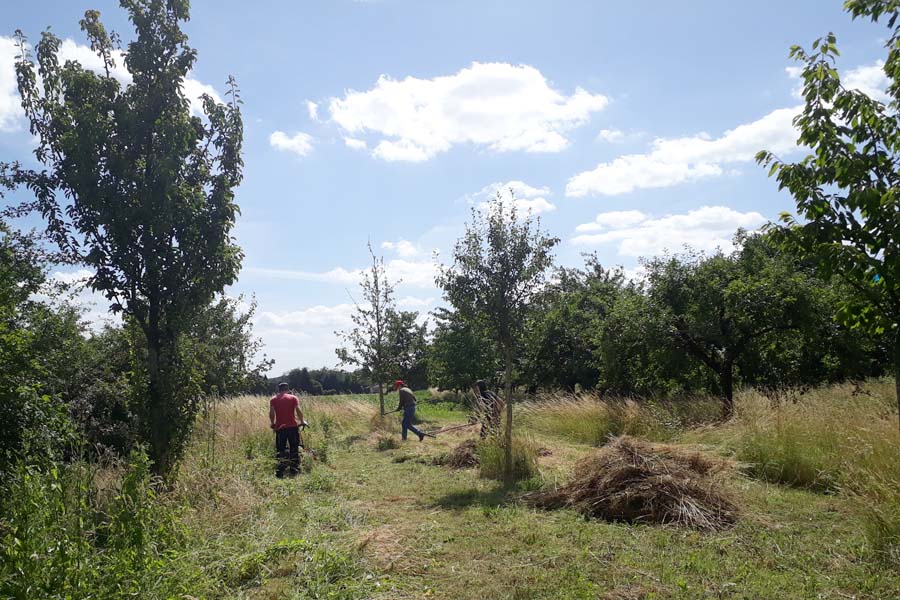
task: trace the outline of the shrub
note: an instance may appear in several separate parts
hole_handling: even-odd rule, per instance
[[[119,485],[108,496],[98,493],[97,469],[82,463],[42,466],[19,464],[4,488],[0,521],[0,596],[18,598],[48,598],[178,597],[203,590],[205,583],[202,572],[189,561],[179,560],[185,540],[172,512],[156,498],[149,473],[149,462],[144,454],[133,453],[127,464],[108,466],[108,470],[123,472]]]
[[[479,463],[481,477],[504,481],[506,439],[500,436],[495,436],[482,441],[477,444],[477,455]],[[538,449],[532,441],[521,437],[513,437],[512,458],[513,467],[512,480],[517,481],[530,479],[537,475],[538,471],[537,461]]]

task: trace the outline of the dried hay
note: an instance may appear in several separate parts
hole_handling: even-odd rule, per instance
[[[655,444],[622,435],[577,463],[573,480],[556,490],[532,492],[523,496],[523,500],[534,506],[548,509],[570,507],[588,516],[613,521],[667,523],[709,531],[725,529],[736,521],[737,507],[722,489],[718,477],[728,466],[728,462],[697,452],[669,445]]]
[[[448,456],[444,464],[452,468],[458,469],[471,468],[479,465],[479,459],[476,452],[476,440],[470,439],[462,442],[453,449]]]

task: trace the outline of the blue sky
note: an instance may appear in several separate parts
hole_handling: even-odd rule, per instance
[[[545,228],[562,240],[557,253],[559,264],[579,265],[582,252],[597,252],[604,263],[634,270],[639,258],[689,244],[706,250],[725,245],[736,227],[755,228],[793,204],[749,157],[763,147],[797,157],[790,121],[799,103],[787,49],[833,31],[837,33],[845,81],[876,96],[884,83],[878,65],[887,31],[883,25],[850,21],[839,0],[642,2],[558,1],[537,2],[386,0],[268,1],[196,0],[185,30],[200,56],[185,92],[222,91],[227,74],[237,77],[245,104],[245,180],[237,195],[242,214],[235,233],[246,254],[240,281],[228,293],[257,297],[259,311],[256,326],[279,373],[294,366],[334,366],[334,330],[347,327],[358,269],[367,266],[367,240],[384,255],[391,275],[404,279],[396,293],[402,307],[428,312],[441,298],[434,286],[432,254],[436,249],[445,260],[470,211],[498,189],[515,188],[522,205],[539,213]],[[26,159],[33,144],[16,108],[9,35],[19,27],[34,41],[46,25],[65,40],[67,55],[89,61],[77,23],[86,8],[100,8],[106,25],[128,39],[132,31],[115,1],[36,0],[5,5],[0,42],[0,160]]]

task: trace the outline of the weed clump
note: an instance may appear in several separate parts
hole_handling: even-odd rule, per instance
[[[400,448],[399,442],[392,436],[379,435],[376,441],[376,449],[379,451],[383,451]]]
[[[577,464],[573,480],[556,490],[529,493],[522,497],[529,504],[546,509],[571,507],[588,516],[606,520],[636,523],[668,523],[708,531],[720,530],[734,524],[737,514],[737,507],[721,488],[715,476],[725,470],[726,463],[695,451],[689,451],[668,445],[654,444],[622,435]]]
[[[476,456],[480,470],[480,477],[498,480],[504,480],[506,439],[498,435],[484,440],[476,445]],[[537,448],[534,443],[527,439],[514,437],[512,445],[512,481],[518,481],[530,479],[536,476],[538,472],[537,457]]]

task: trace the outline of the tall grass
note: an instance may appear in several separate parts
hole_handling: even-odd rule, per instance
[[[493,436],[479,442],[476,447],[481,477],[498,480],[504,480],[505,471],[506,441],[503,436]],[[521,436],[514,436],[512,442],[512,481],[520,481],[532,479],[538,474],[538,465],[537,461],[538,449],[535,443],[531,440]]]
[[[605,398],[593,393],[577,394],[548,394],[521,405],[522,420],[525,426],[535,431],[569,439],[578,442],[597,446],[606,443],[610,438],[625,434],[656,441],[667,441],[676,436],[687,422],[708,417],[715,402],[707,399],[692,399],[679,402],[664,403],[651,401],[637,402],[631,399]]]
[[[755,391],[744,391],[736,398],[736,418],[722,426],[702,429],[692,434],[699,440],[716,444],[728,450],[745,465],[748,473],[755,478],[821,492],[848,495],[862,520],[870,544],[877,555],[896,563],[900,550],[900,438],[896,430],[897,419],[893,381],[872,381],[863,386],[842,385],[816,389],[785,402],[775,402]]]

